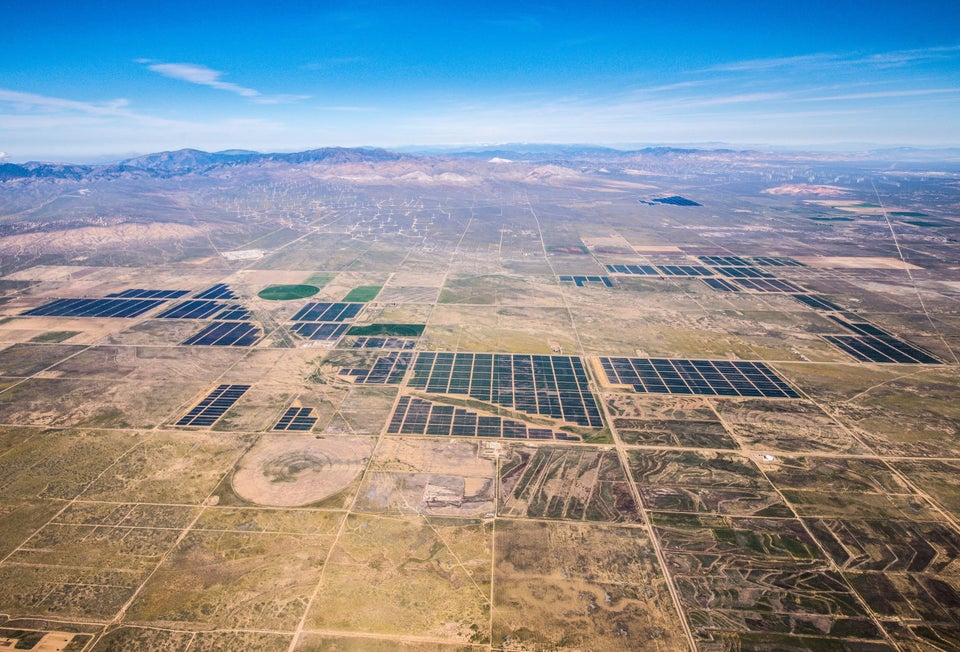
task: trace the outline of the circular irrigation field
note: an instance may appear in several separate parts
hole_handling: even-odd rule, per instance
[[[319,288],[312,285],[302,285],[274,285],[265,288],[258,293],[259,298],[267,300],[282,301],[306,298],[314,295],[319,292]]]

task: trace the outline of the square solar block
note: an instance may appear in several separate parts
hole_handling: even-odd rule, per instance
[[[726,361],[626,358],[600,358],[601,366],[609,382],[613,384],[631,385],[636,392],[733,396],[761,396],[771,398],[798,398],[798,394],[765,364],[745,361]]]
[[[842,311],[841,307],[822,296],[810,294],[795,294],[791,296],[797,301],[814,309],[824,311]]]
[[[116,318],[132,318],[137,317],[165,303],[165,299],[127,299],[117,298],[97,299],[75,298],[73,299],[59,299],[21,314],[25,316],[46,316]]]
[[[176,426],[194,426],[207,427],[212,425],[231,407],[235,404],[250,387],[250,385],[224,385],[219,386],[208,395],[182,418],[176,422]]]
[[[243,322],[217,322],[212,323],[182,343],[184,345],[211,346],[234,346],[241,347],[252,346],[260,339],[262,332],[257,326]]]
[[[236,299],[240,298],[225,284],[221,283],[198,293],[193,297],[196,299]]]

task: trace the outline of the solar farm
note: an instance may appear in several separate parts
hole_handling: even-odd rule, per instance
[[[960,276],[956,264],[955,190],[940,176],[811,168],[801,175],[846,188],[850,201],[767,190],[796,182],[727,166],[678,177],[669,168],[640,178],[609,160],[605,170],[540,184],[524,162],[489,164],[512,175],[483,182],[354,182],[359,166],[337,178],[264,169],[245,181],[192,179],[190,212],[165,205],[184,226],[200,219],[210,233],[172,245],[39,259],[4,258],[0,310],[0,649],[9,633],[58,628],[75,637],[74,650],[636,650],[948,650],[960,648],[960,503],[955,486],[960,467]],[[922,213],[943,226],[908,225],[893,212]],[[876,201],[872,178],[899,240],[900,255]]]

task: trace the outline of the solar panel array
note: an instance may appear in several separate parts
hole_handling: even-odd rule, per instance
[[[634,275],[646,275],[655,276],[660,275],[652,265],[636,265],[630,264],[626,265],[616,264],[606,264],[607,272]]]
[[[234,346],[239,347],[252,346],[260,339],[262,332],[258,327],[250,323],[242,322],[214,321],[200,331],[183,342],[182,345],[210,346]]]
[[[798,394],[782,379],[762,362],[632,358],[622,357],[601,357],[600,362],[610,384],[632,385],[636,392],[667,394],[688,394],[777,398],[798,398]]]
[[[850,322],[832,315],[831,319],[840,325],[857,334],[855,335],[825,335],[825,339],[860,361],[884,363],[907,363],[938,364],[942,362],[931,354],[871,324],[863,322]]]
[[[819,295],[807,294],[796,294],[792,295],[795,300],[803,304],[818,310],[827,311],[842,311],[841,307],[824,297]]]
[[[299,322],[342,322],[350,320],[357,316],[365,304],[361,303],[352,303],[338,302],[334,303],[322,302],[310,302],[302,308],[293,316],[292,321]]]
[[[806,266],[790,257],[778,256],[754,256],[749,258],[729,255],[731,256],[698,256],[698,259],[705,264],[713,266],[732,266],[743,267],[756,266],[783,267],[801,267]]]
[[[713,276],[713,272],[705,267],[697,265],[656,265],[657,269],[663,276],[686,277],[696,277]]]
[[[743,279],[754,278],[774,278],[774,275],[755,267],[719,266],[713,268],[720,274],[729,278]]]
[[[711,288],[728,292],[741,292],[742,290],[740,287],[725,279],[721,278],[705,278],[701,280]]]
[[[751,258],[756,264],[761,266],[782,267],[805,267],[806,265],[792,258],[783,256],[756,256]]]
[[[180,303],[160,313],[159,318],[168,319],[204,319],[212,317],[223,318],[223,314],[228,313],[241,315],[243,319],[249,318],[249,313],[242,306],[235,304],[228,304],[214,300],[203,300],[191,299]]]
[[[219,386],[208,395],[176,423],[177,426],[198,426],[205,427],[213,425],[226,411],[236,403],[239,399],[251,386],[247,385],[236,385],[224,384]]]
[[[801,293],[805,292],[804,288],[786,280],[774,278],[766,278],[754,279],[736,279],[735,283],[746,289],[764,293]]]
[[[137,288],[135,289],[129,289],[121,292],[108,294],[106,297],[111,298],[146,298],[169,299],[181,298],[190,292],[187,290],[149,290]]]
[[[413,339],[390,337],[365,337],[359,337],[351,344],[352,348],[383,349],[392,349],[409,350],[415,348],[417,340]]]
[[[357,368],[341,369],[338,375],[352,377],[357,384],[399,384],[402,380],[413,360],[414,354],[409,352],[394,352],[377,358],[371,368]]]
[[[431,393],[468,395],[476,399],[533,414],[539,414],[589,427],[603,427],[598,406],[590,390],[582,362],[579,357],[511,354],[442,353],[425,352],[418,355],[409,387]]]
[[[473,411],[448,405],[444,405],[414,397],[402,396],[394,411],[387,430],[388,434],[401,434],[520,439],[573,441],[581,441],[581,437],[545,428],[532,427],[517,421],[490,415],[483,415]]]
[[[87,298],[74,298],[70,299],[58,299],[52,302],[27,311],[21,314],[27,316],[91,317],[130,318],[137,317],[165,303],[167,299]]]
[[[708,256],[702,255],[697,257],[702,263],[713,266],[752,266],[753,264],[745,258],[738,256]]]
[[[237,299],[239,298],[226,284],[220,283],[196,294],[193,298],[200,299]]]
[[[313,414],[313,408],[309,407],[290,407],[284,413],[273,429],[277,431],[311,431],[318,419]]]
[[[332,322],[300,322],[291,326],[291,330],[305,338],[314,341],[327,341],[339,339],[349,328],[349,324]]]
[[[561,275],[558,280],[562,283],[573,283],[578,287],[582,287],[587,283],[601,283],[607,287],[613,287],[613,284],[611,280],[608,276],[585,276],[579,275],[575,276],[567,275]]]

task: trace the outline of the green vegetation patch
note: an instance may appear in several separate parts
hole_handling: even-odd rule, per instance
[[[928,217],[929,215],[925,213],[920,212],[908,211],[894,211],[890,212],[890,216],[891,215],[903,217]]]
[[[589,251],[587,247],[581,244],[572,244],[570,245],[548,245],[546,248],[549,253],[575,255],[589,255]]]
[[[300,299],[312,296],[318,293],[320,288],[314,285],[302,284],[297,285],[277,285],[269,286],[258,293],[258,297],[262,299],[276,301],[283,301]]]
[[[379,293],[382,288],[379,284],[375,286],[359,286],[350,291],[343,300],[345,302],[367,302],[373,300]]]
[[[79,334],[79,331],[53,331],[41,334],[34,337],[29,340],[32,343],[59,343],[67,340]]]
[[[386,336],[409,337],[419,337],[425,328],[425,324],[400,324],[382,323],[362,326],[354,326],[349,329],[346,335],[359,336]]]

